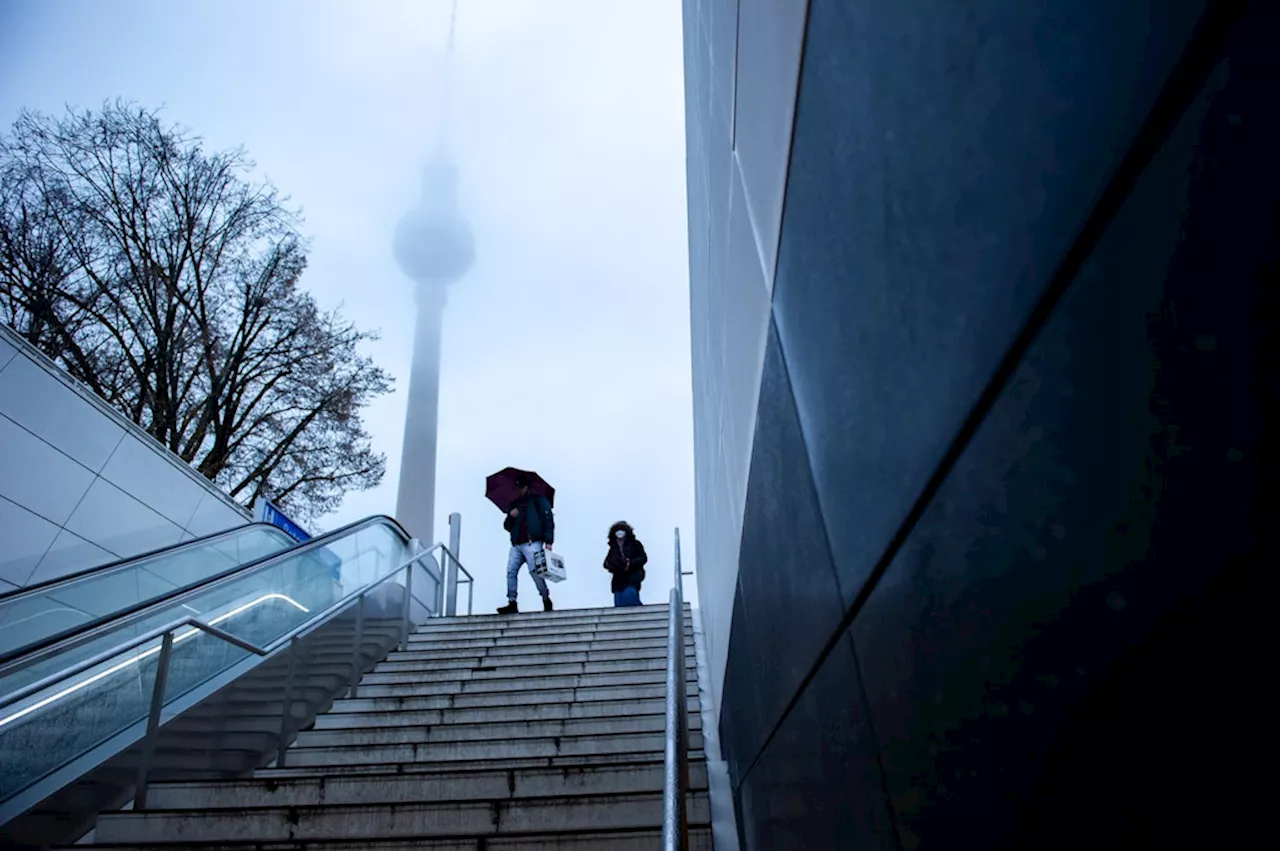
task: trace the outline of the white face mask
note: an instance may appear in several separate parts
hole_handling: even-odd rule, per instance
[[[615,537],[620,541],[624,539],[626,535],[625,530],[619,530],[615,531]]]

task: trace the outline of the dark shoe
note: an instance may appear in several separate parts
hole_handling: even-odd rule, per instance
[[[497,614],[513,614],[518,613],[518,607],[516,601],[511,601],[505,606],[497,608]]]
[[[550,612],[554,610],[552,601],[550,597],[543,597],[543,607],[545,612]]]

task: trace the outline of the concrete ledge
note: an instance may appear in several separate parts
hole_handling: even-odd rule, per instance
[[[389,807],[365,806],[335,806],[253,809],[232,813],[179,810],[103,815],[98,822],[97,843],[145,843],[163,837],[181,838],[182,842],[335,840],[339,839],[483,836],[544,831],[598,831],[610,829],[652,828],[662,823],[662,793],[635,793],[622,795],[519,799],[504,802],[448,803],[418,803]],[[689,797],[689,822],[703,826],[710,822],[706,792],[692,792]]]
[[[479,838],[420,838],[411,840],[393,839],[364,839],[354,842],[304,841],[235,843],[231,842],[203,842],[199,847],[230,851],[367,851],[492,851],[645,851],[651,851],[661,846],[661,830],[656,828],[547,834],[517,834]],[[713,851],[711,830],[706,827],[691,827],[689,831],[689,851]],[[192,845],[159,842],[113,846],[160,851],[191,851]],[[86,846],[68,846],[64,851],[85,851]]]
[[[557,758],[599,757],[614,754],[661,754],[666,746],[663,733],[641,733],[637,734],[622,734],[606,740],[591,736],[540,738],[509,741],[378,744],[318,747],[312,748],[295,746],[289,749],[286,765],[296,767],[362,764],[474,762],[481,763],[488,760],[546,760],[545,765],[554,766]],[[702,749],[702,737],[700,732],[690,731],[690,748]]]
[[[538,654],[532,654],[525,657],[506,657],[503,661],[478,659],[460,664],[435,663],[430,660],[405,660],[391,658],[377,666],[363,678],[361,682],[380,683],[395,681],[409,681],[423,683],[454,681],[478,681],[536,677],[540,678],[574,674],[622,674],[666,669],[667,661],[665,655],[616,660],[592,661],[563,660]],[[686,668],[696,671],[696,659],[690,654],[685,653]]]
[[[665,640],[668,632],[664,629],[557,632],[553,630],[532,634],[532,631],[509,636],[504,636],[487,633],[450,635],[439,639],[433,637],[411,636],[407,646],[413,650],[454,649],[478,646],[491,646],[500,645],[508,647],[533,646],[549,646],[568,643],[628,642]],[[692,640],[693,632],[691,627],[685,627],[686,640]]]
[[[359,691],[362,695],[381,696],[448,694],[453,695],[587,687],[623,686],[665,683],[665,669],[624,673],[581,674],[538,677],[524,677],[482,680],[454,680],[426,683],[407,681],[400,675],[367,675],[361,682]]]
[[[242,809],[264,807],[397,804],[430,801],[483,801],[522,798],[661,792],[663,787],[663,763],[653,761],[637,764],[618,764],[561,769],[539,768],[479,771],[447,771],[424,775],[398,773],[350,775],[327,778],[313,776],[154,785],[149,793],[150,809]],[[707,789],[706,766],[690,765],[690,789]]]
[[[552,689],[540,688],[513,694],[499,692],[491,694],[477,693],[457,694],[421,695],[410,693],[391,695],[373,695],[362,690],[360,698],[336,700],[331,711],[383,712],[404,709],[474,709],[498,707],[517,707],[553,703],[585,704],[600,701],[665,699],[665,683],[630,686],[600,686]],[[687,683],[687,693],[692,705],[699,699],[697,684]]]
[[[301,732],[297,738],[295,747],[345,747],[365,745],[435,744],[449,742],[489,742],[500,741],[511,743],[532,739],[572,736],[597,736],[608,737],[626,734],[661,733],[665,728],[665,713],[606,718],[556,719],[496,723],[433,725],[395,724],[368,725],[365,718],[356,718],[360,726],[336,727]],[[701,717],[690,713],[689,724],[691,730],[701,730]]]
[[[640,715],[660,715],[665,713],[665,701],[660,698],[640,700],[529,704],[470,709],[385,709],[373,711],[356,711],[336,702],[331,712],[317,717],[315,724],[317,730],[404,724],[430,725],[503,723],[621,717]],[[699,707],[691,705],[690,712],[699,711]],[[339,702],[343,704],[360,702],[353,700]]]

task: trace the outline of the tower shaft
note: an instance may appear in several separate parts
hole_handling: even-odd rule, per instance
[[[429,546],[434,543],[433,530],[437,451],[437,437],[443,308],[446,297],[442,286],[421,285],[419,290],[413,352],[401,458],[396,517],[409,533]]]

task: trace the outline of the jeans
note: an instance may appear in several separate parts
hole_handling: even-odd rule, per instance
[[[642,605],[639,594],[639,589],[628,585],[623,591],[614,593],[614,603],[615,607],[623,607],[638,606]]]
[[[517,600],[518,584],[518,574],[521,566],[527,563],[529,572],[532,577],[541,597],[545,599],[549,598],[550,594],[547,584],[544,578],[534,573],[534,563],[535,554],[543,549],[544,545],[541,541],[513,546],[510,551],[507,568],[507,592],[508,600],[513,601]]]

